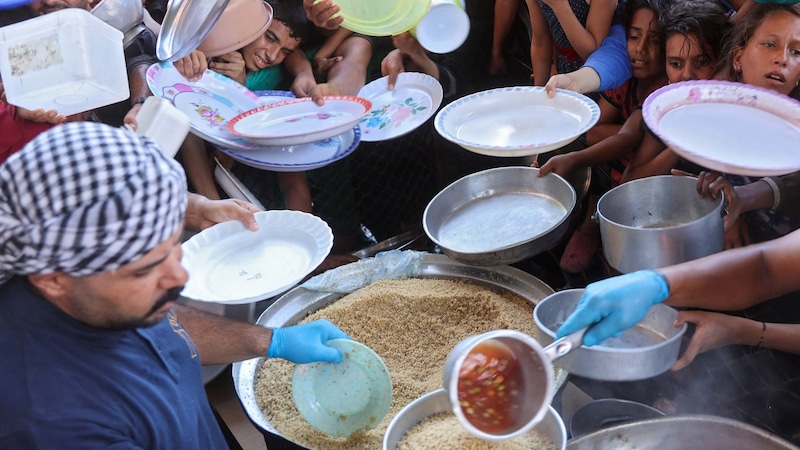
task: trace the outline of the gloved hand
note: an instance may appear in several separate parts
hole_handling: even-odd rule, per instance
[[[781,4],[785,4],[789,5],[793,4],[800,3],[800,0],[753,0],[759,3],[764,3]]]
[[[309,323],[283,328],[273,328],[271,342],[267,354],[268,358],[282,358],[298,364],[302,364],[320,361],[339,364],[342,360],[342,356],[338,350],[324,344],[330,339],[350,339],[350,337],[327,320],[321,319]]]
[[[634,325],[644,318],[651,306],[665,300],[669,294],[669,285],[662,274],[648,270],[642,270],[592,283],[588,285],[576,309],[557,331],[557,338],[563,337],[584,327],[594,324],[583,337],[583,344],[587,346],[596,345]]]

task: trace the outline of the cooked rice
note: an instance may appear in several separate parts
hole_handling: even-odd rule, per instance
[[[382,280],[339,299],[311,314],[299,324],[325,317],[357,341],[364,343],[382,357],[392,377],[393,397],[389,412],[374,429],[345,438],[333,437],[316,430],[304,420],[295,407],[292,396],[291,383],[294,364],[280,359],[267,359],[258,372],[255,387],[257,401],[266,418],[284,437],[303,446],[317,450],[338,449],[380,449],[385,431],[393,417],[405,406],[418,397],[441,388],[444,362],[449,352],[464,338],[496,329],[518,330],[536,338],[536,329],[532,315],[533,307],[528,301],[509,293],[500,294],[487,288],[459,281],[432,279]]]
[[[423,420],[409,430],[397,445],[396,450],[556,450],[555,446],[550,438],[539,431],[535,429],[513,439],[502,441],[488,441],[473,436],[462,427],[453,413],[440,413]]]

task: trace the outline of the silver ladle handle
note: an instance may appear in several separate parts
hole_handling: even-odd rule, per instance
[[[582,346],[583,337],[589,327],[587,326],[576,331],[555,341],[543,349],[548,358],[553,362],[559,359],[574,350]]]

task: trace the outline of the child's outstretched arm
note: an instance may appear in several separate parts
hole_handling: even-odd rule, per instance
[[[552,8],[570,43],[582,60],[586,60],[603,41],[607,37],[613,19],[617,0],[592,0],[585,26],[578,20],[570,5],[568,0],[541,0]]]

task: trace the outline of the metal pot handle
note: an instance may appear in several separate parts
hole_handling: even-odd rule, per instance
[[[587,326],[576,331],[555,341],[543,349],[545,353],[552,363],[554,362],[572,351],[582,346],[582,339],[589,327]]]

